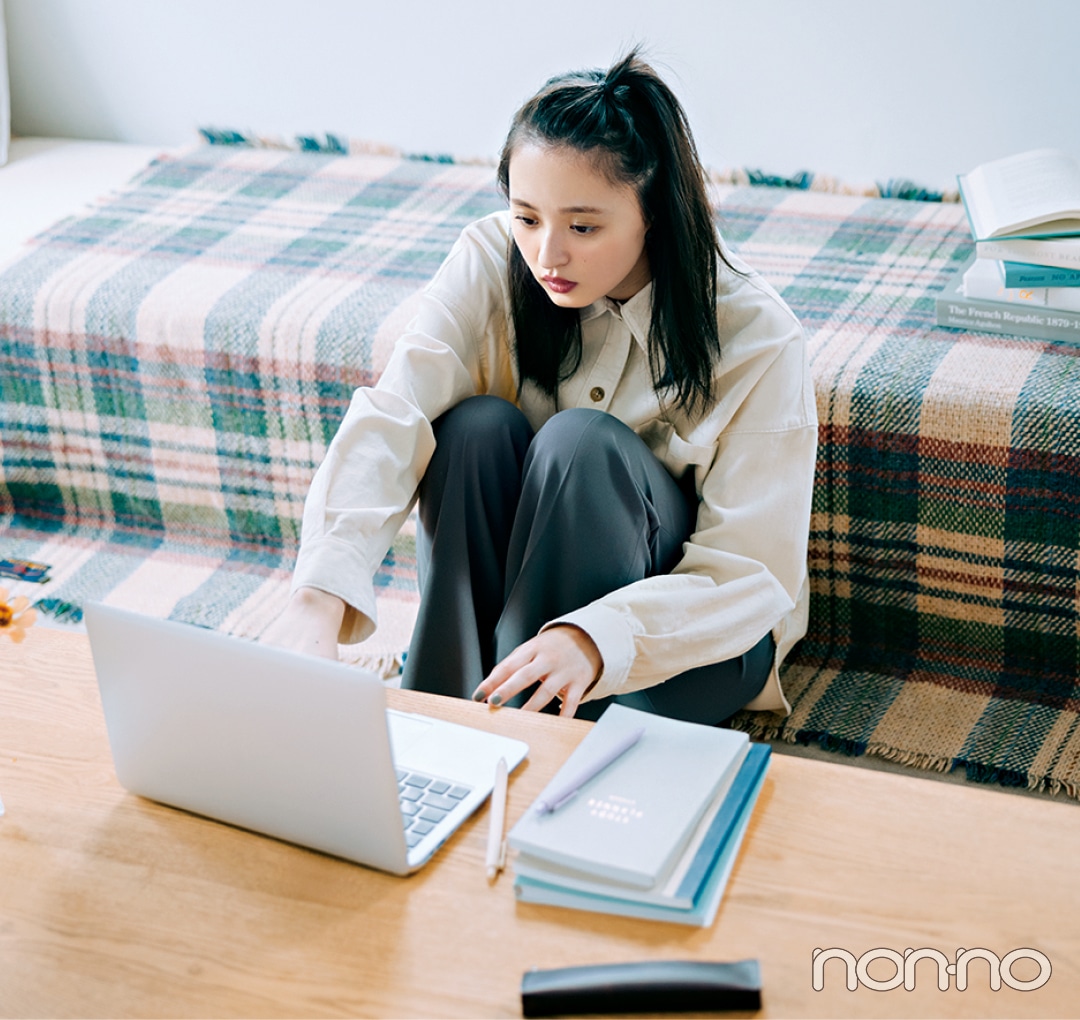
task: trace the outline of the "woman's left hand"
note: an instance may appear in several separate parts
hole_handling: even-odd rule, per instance
[[[490,705],[497,707],[535,684],[536,689],[522,708],[531,711],[538,711],[558,696],[562,700],[560,716],[573,717],[581,700],[600,675],[603,663],[600,652],[592,638],[577,626],[559,625],[548,629],[520,645],[497,665],[472,696],[477,701],[487,700]]]

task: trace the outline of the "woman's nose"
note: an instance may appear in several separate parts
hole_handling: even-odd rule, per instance
[[[566,249],[554,231],[548,231],[543,236],[539,253],[539,261],[542,269],[557,269],[568,262]]]

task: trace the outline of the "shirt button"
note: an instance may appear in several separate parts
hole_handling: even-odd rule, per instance
[[[599,402],[603,400],[605,395],[604,389],[598,386],[592,388],[590,392],[590,397],[593,402]]]

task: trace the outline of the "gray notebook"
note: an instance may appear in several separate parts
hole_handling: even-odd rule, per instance
[[[749,737],[744,733],[675,720],[616,705],[609,707],[546,789],[558,787],[561,776],[569,775],[628,732],[644,726],[645,734],[624,755],[582,787],[573,799],[553,813],[538,813],[532,805],[509,833],[509,845],[532,858],[637,888],[652,888],[689,840],[701,816],[744,757]]]

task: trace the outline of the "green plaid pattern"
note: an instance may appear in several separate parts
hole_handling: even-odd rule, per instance
[[[418,293],[466,223],[500,206],[491,168],[388,157],[209,148],[154,163],[127,188],[82,217],[57,224],[0,278],[0,555],[49,561],[54,579],[41,593],[77,602],[99,597],[239,633],[257,634],[283,603],[307,487],[355,387],[376,379]],[[1080,792],[1080,737],[1077,733],[1078,586],[1080,350],[1074,345],[945,330],[934,326],[934,297],[972,249],[960,206],[765,188],[717,187],[724,238],[775,285],[807,327],[822,425],[810,545],[811,629],[784,669],[793,715],[745,714],[738,723],[757,735],[891,757],[929,768],[964,767],[973,778]],[[413,530],[406,528],[379,571],[381,652],[405,648],[416,598]]]
[[[738,724],[754,734],[859,754],[869,752],[929,769],[965,768],[970,778],[1080,794],[1078,557],[1080,516],[1080,349],[1076,345],[937,329],[933,298],[972,250],[959,206],[814,197],[778,200],[764,215],[759,195],[730,195],[722,207],[731,241],[776,284],[808,329],[821,428],[810,542],[811,611],[809,632],[784,669],[784,686],[795,711],[787,717],[743,713]]]
[[[57,225],[0,276],[0,542],[5,554],[41,559],[54,565],[49,591],[24,590],[77,603],[102,598],[144,606],[147,588],[159,591],[151,603],[163,615],[255,635],[281,605],[293,563],[306,491],[356,387],[375,381],[419,291],[465,225],[501,204],[490,175],[471,168],[409,160],[205,149],[182,158],[161,160],[89,215]],[[414,533],[406,527],[375,578],[383,602],[416,603]],[[374,642],[384,653],[405,648],[410,632],[405,619]]]

